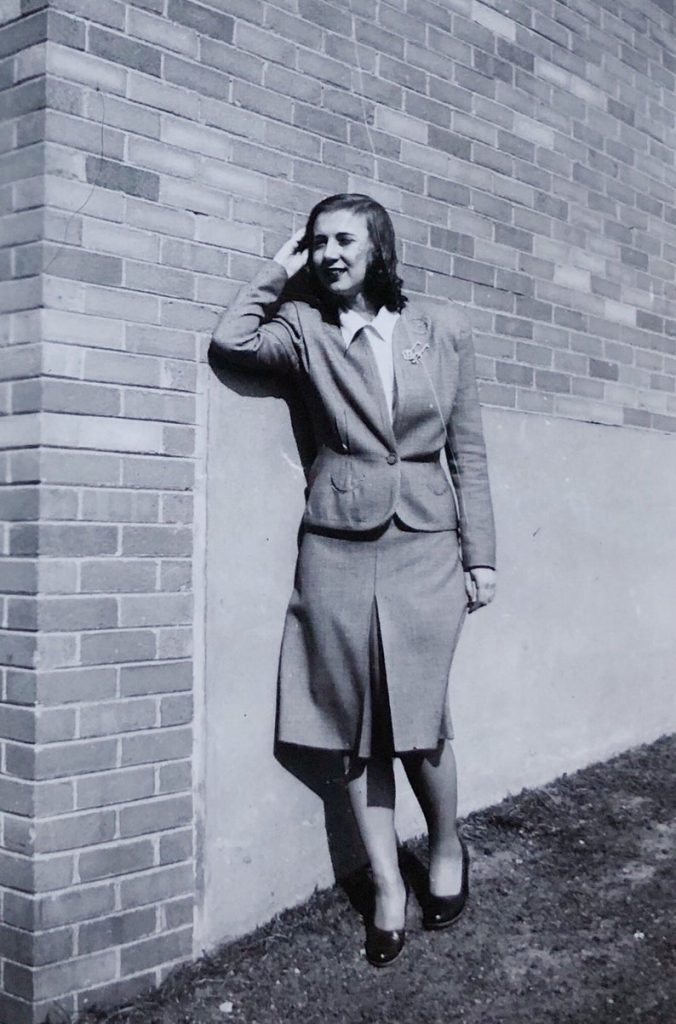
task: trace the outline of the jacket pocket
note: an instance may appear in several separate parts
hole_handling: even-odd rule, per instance
[[[346,493],[354,490],[357,485],[357,481],[352,467],[347,459],[344,459],[345,465],[341,465],[335,466],[331,471],[331,481],[333,488],[342,493]]]
[[[432,492],[438,495],[446,494],[451,491],[451,486],[446,476],[441,468],[439,467],[432,476],[427,478],[427,485]]]

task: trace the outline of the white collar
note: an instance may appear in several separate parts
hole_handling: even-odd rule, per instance
[[[338,311],[341,331],[345,342],[346,350],[354,339],[357,333],[364,327],[370,327],[386,342],[391,342],[393,331],[400,314],[389,310],[385,306],[381,306],[373,320],[368,321],[358,312],[352,309]]]

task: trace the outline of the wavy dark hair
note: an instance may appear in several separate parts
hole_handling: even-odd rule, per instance
[[[366,299],[377,308],[384,305],[391,312],[401,312],[408,301],[402,290],[403,280],[397,275],[397,260],[394,228],[390,217],[384,207],[368,195],[356,193],[344,193],[330,196],[317,203],[309,214],[303,243],[309,250],[307,270],[309,280],[319,294],[325,292],[317,277],[312,258],[314,227],[320,214],[337,210],[347,210],[365,217],[372,248],[366,272],[363,289]]]

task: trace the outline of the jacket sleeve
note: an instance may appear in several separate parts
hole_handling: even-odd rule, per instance
[[[480,566],[495,568],[496,548],[494,521],[488,474],[480,404],[476,379],[474,351],[469,323],[463,320],[456,334],[456,343],[459,360],[459,381],[454,404],[447,427],[446,453],[458,503],[462,559],[465,570]]]
[[[295,303],[285,303],[278,309],[280,295],[288,279],[286,270],[271,259],[256,275],[251,283],[242,287],[219,319],[212,335],[211,347],[216,357],[240,368],[280,373],[294,373],[300,368],[300,350],[301,328]]]

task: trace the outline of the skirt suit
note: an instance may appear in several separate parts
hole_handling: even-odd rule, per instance
[[[218,357],[246,369],[289,374],[302,392],[314,431],[317,453],[310,472],[294,588],[287,611],[280,658],[277,727],[277,741],[370,756],[375,748],[394,754],[435,748],[440,739],[453,736],[446,698],[451,663],[466,611],[465,569],[495,565],[495,536],[471,337],[466,319],[452,304],[408,303],[396,324],[392,338],[396,404],[390,416],[369,345],[345,347],[338,321],[318,304],[279,301],[288,278],[283,266],[271,261],[240,291],[215,328],[212,344]],[[451,480],[442,467],[441,453],[445,448]]]

